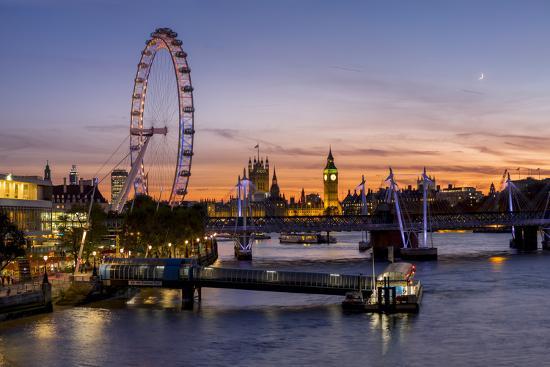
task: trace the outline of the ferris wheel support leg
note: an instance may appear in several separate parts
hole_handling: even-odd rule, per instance
[[[141,163],[145,154],[150,138],[147,136],[132,167],[129,174],[125,181],[123,188],[121,192],[118,196],[116,201],[113,205],[113,210],[119,213],[121,212],[128,197],[131,187],[132,187],[137,175],[141,168]]]

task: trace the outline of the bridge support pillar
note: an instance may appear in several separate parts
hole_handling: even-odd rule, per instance
[[[374,255],[377,260],[388,260],[388,248],[393,247],[395,252],[394,253],[395,255],[399,254],[399,250],[402,246],[401,234],[399,230],[371,230],[370,233],[370,242],[372,246]]]
[[[400,230],[372,230],[370,233],[370,240],[375,258],[379,260],[388,260],[388,247],[394,247],[394,256],[400,258],[403,256],[402,252],[403,246]],[[418,243],[417,236],[410,236],[409,242],[413,248],[418,248]]]
[[[543,228],[542,231],[542,246],[543,250],[550,250],[550,228]]]
[[[522,227],[515,227],[515,238],[510,239],[510,247],[517,249],[521,251],[533,251],[537,250],[538,246],[538,240],[537,236],[538,232],[538,227],[534,226],[524,226]]]
[[[194,297],[195,287],[192,285],[186,285],[181,288],[182,299],[182,309],[189,310],[193,310],[194,306]]]
[[[252,260],[252,247],[251,238],[250,234],[243,234],[236,237],[234,247],[235,257],[239,260]]]

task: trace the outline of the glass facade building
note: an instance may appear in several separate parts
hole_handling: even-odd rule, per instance
[[[51,234],[52,210],[52,204],[51,200],[52,192],[52,186],[51,181],[35,176],[14,176],[10,174],[0,174],[0,211],[7,214],[11,221],[17,225],[19,229],[24,231],[27,235],[34,236],[48,235]]]

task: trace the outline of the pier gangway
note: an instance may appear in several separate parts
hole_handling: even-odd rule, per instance
[[[356,275],[329,273],[286,271],[257,269],[224,268],[210,267],[194,267],[189,277],[196,285],[202,287],[223,288],[298,293],[344,295],[348,292],[361,290],[365,293],[371,294],[372,277],[366,276],[360,274]]]
[[[193,261],[186,259],[141,259],[126,259],[130,261],[118,260],[101,264],[99,271],[99,277],[104,287],[157,287],[177,289],[223,288],[264,291],[336,295],[344,295],[348,292],[355,291],[362,291],[367,297],[371,292],[372,277],[359,274],[355,275],[345,274],[288,271],[261,269],[224,268],[209,266],[202,266]]]

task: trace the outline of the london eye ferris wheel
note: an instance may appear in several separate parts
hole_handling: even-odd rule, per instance
[[[182,47],[182,41],[177,38],[177,33],[169,28],[158,28],[151,34],[151,38],[147,40],[138,64],[131,101],[130,122],[130,157],[131,169],[122,191],[113,205],[116,210],[121,211],[132,189],[137,194],[146,194],[160,201],[165,201],[172,205],[180,203],[186,196],[190,176],[193,153],[194,123],[193,87],[191,82],[190,69],[187,59],[187,54]]]

